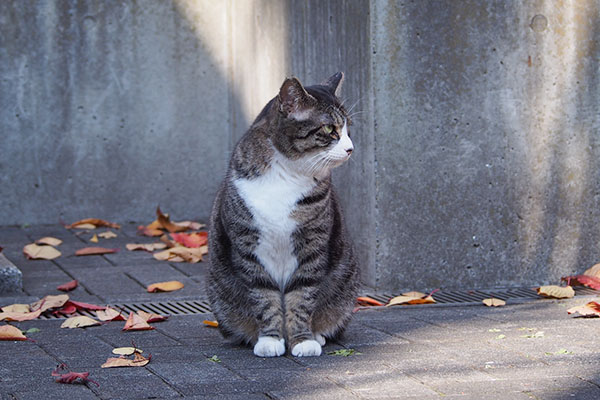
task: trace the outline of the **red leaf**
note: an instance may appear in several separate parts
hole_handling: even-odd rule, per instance
[[[78,256],[95,255],[100,255],[105,254],[116,253],[118,250],[118,248],[112,248],[112,249],[100,247],[88,247],[77,250],[74,254]]]
[[[66,292],[74,289],[78,286],[78,282],[77,280],[73,280],[71,281],[66,283],[58,286],[57,289],[58,290],[64,291]]]
[[[188,248],[197,248],[206,245],[208,242],[208,232],[200,232],[194,233],[189,234],[185,233],[171,233],[171,237],[177,242]]]
[[[359,305],[368,306],[381,306],[385,305],[376,300],[369,297],[363,296],[364,297],[359,297],[358,296],[357,301]]]
[[[74,306],[78,309],[97,310],[102,310],[106,309],[106,306],[100,306],[98,305],[81,302],[70,300],[68,300],[65,304],[65,306],[70,305]]]
[[[561,281],[565,281],[570,282],[570,286],[577,286],[579,285],[589,287],[596,290],[600,290],[600,278],[584,275],[576,275],[572,276],[569,276],[561,278]]]
[[[57,377],[56,382],[60,383],[73,384],[77,379],[81,379],[82,383],[90,382],[96,384],[98,387],[99,385],[96,381],[89,379],[89,372],[63,372],[68,371],[68,367],[64,364],[60,364],[52,373],[51,376]]]
[[[72,304],[65,304],[63,307],[52,312],[55,315],[61,314],[66,315],[71,314],[77,311],[77,307],[76,307]]]

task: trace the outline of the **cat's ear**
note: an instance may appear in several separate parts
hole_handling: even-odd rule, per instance
[[[298,79],[294,77],[286,79],[280,89],[278,97],[280,107],[280,111],[288,117],[300,120],[308,118],[307,113],[316,100],[308,94]]]
[[[337,72],[326,80],[322,85],[328,87],[329,91],[337,97],[339,97],[341,93],[341,90],[342,84],[344,80],[344,76],[345,76],[343,72]]]

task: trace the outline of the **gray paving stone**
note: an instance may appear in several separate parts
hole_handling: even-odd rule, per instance
[[[92,391],[91,386],[95,386],[92,383],[86,385],[78,383],[72,384],[67,384],[57,383],[50,379],[46,380],[48,381],[34,383],[30,385],[23,391],[14,392],[15,397],[19,400],[40,400],[41,398],[48,399],[75,399],[79,400],[98,399],[98,396]]]
[[[123,272],[115,268],[108,268],[99,270],[90,268],[76,270],[72,270],[71,273],[74,278],[83,283],[90,292],[99,296],[104,296],[113,294],[132,293],[145,293],[145,288],[136,281]]]

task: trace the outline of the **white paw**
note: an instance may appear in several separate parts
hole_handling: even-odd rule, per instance
[[[325,337],[320,334],[315,334],[315,340],[322,346],[324,346],[326,344],[326,340]]]
[[[255,355],[261,357],[274,357],[283,355],[285,352],[285,343],[284,339],[278,339],[273,337],[267,336],[260,336],[253,350]]]
[[[294,346],[292,350],[292,355],[297,357],[308,356],[321,356],[321,346],[318,341],[314,340],[306,340],[299,343]]]

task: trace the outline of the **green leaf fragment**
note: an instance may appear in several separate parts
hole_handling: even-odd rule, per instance
[[[208,362],[209,361],[217,363],[219,363],[222,361],[217,357],[219,356],[213,355],[212,357],[208,358]]]
[[[489,332],[501,332],[501,329],[496,328],[492,328],[487,331]]]
[[[499,340],[501,339],[505,339],[506,337],[506,335],[502,334],[499,335],[495,338]]]
[[[21,331],[24,333],[22,334],[28,335],[26,334],[36,333],[40,332],[40,329],[38,328],[31,328],[25,331]]]
[[[353,355],[359,355],[363,353],[358,352],[354,349],[339,349],[337,350],[326,353],[329,355],[338,356],[342,356],[347,357]]]

